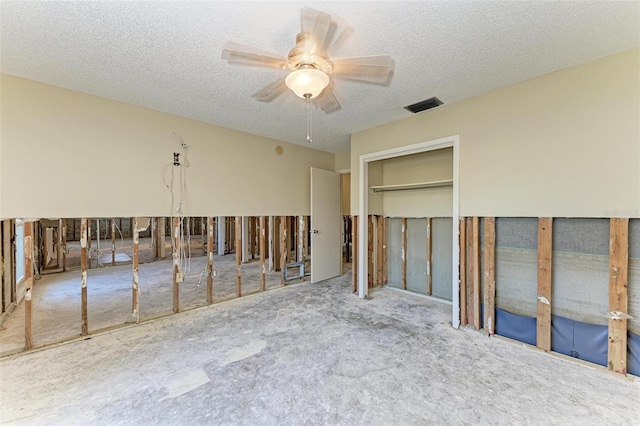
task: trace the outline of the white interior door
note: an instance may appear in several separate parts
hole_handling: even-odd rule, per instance
[[[333,172],[315,168],[311,168],[311,282],[313,283],[325,280],[341,274],[341,185],[340,174]]]

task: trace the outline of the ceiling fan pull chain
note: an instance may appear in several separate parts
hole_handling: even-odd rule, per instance
[[[307,140],[310,144],[311,143],[313,142],[312,137],[312,116],[310,100],[311,100],[311,95],[309,94],[305,94],[305,97],[307,101],[307,117],[308,121],[307,126]]]

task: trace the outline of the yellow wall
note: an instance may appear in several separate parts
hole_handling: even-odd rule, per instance
[[[340,153],[335,153],[335,161],[334,170],[343,172],[349,170],[350,168],[350,152],[338,152]]]
[[[173,152],[181,152],[181,147],[171,132],[179,134],[188,145],[187,191],[188,203],[182,207],[184,214],[194,216],[237,215],[308,215],[310,206],[310,166],[333,171],[335,162],[333,154],[237,131],[3,74],[0,81],[1,91],[0,178],[2,205],[0,217],[72,217],[167,216],[172,214],[171,194],[164,182],[170,180],[171,169],[175,171],[174,192],[177,201],[180,187],[178,181],[179,169],[169,165],[173,159]],[[276,155],[275,146],[283,146],[284,154]]]
[[[359,155],[455,135],[460,135],[460,214],[470,216],[640,217],[640,49],[634,49],[586,64],[560,71],[491,92],[481,96],[413,116],[406,119],[354,134],[351,142],[352,212],[357,214]]]

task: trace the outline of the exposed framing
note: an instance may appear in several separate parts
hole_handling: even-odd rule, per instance
[[[62,220],[61,218],[61,235],[62,239],[61,240],[62,262],[62,272],[66,272],[67,256],[67,220],[63,218]]]
[[[484,329],[489,335],[493,335],[495,331],[495,300],[496,292],[495,269],[496,265],[495,250],[496,233],[495,232],[495,217],[484,217],[484,240],[485,244],[484,269]]]
[[[367,218],[368,227],[367,225],[367,241],[368,253],[367,257],[368,267],[367,282],[369,288],[373,288],[374,284],[375,265],[374,264],[374,238],[375,220],[373,215],[369,215]]]
[[[256,225],[256,217],[252,216],[248,218],[249,222],[249,239],[248,237],[250,257],[254,261],[256,254],[256,236],[257,232]]]
[[[617,373],[627,374],[627,351],[628,287],[629,235],[629,218],[610,218],[609,292],[609,301],[608,348],[608,369]]]
[[[34,252],[33,247],[33,222],[26,222],[24,225],[24,265],[25,293],[25,349],[31,349],[33,345],[32,318],[32,298],[33,276],[33,256]],[[86,309],[86,280],[85,283],[82,294],[83,308],[83,320],[85,319]],[[83,335],[86,334],[83,327]]]
[[[277,272],[281,271],[281,249],[280,249],[282,237],[281,218],[280,216],[274,216],[273,219],[273,270]]]
[[[407,290],[407,236],[407,218],[402,217],[401,220],[401,274],[401,287],[403,290]]]
[[[306,234],[306,227],[305,216],[300,215],[297,219],[298,219],[298,226],[297,239],[298,243],[297,250],[298,254],[297,256],[298,262],[305,262],[306,258],[305,244]]]
[[[473,267],[473,272],[471,275],[473,292],[472,296],[473,312],[473,324],[476,331],[481,329],[481,297],[480,256],[480,243],[479,239],[480,235],[479,220],[479,216],[474,216],[472,219],[472,233],[473,237],[471,243],[471,260]]]
[[[87,257],[88,243],[88,224],[90,221],[83,217],[81,220],[81,274],[81,335],[84,336],[89,333],[88,329],[87,296],[87,265],[88,261]]]
[[[368,163],[381,160],[452,147],[453,151],[453,202],[452,219],[453,224],[452,275],[452,325],[455,329],[460,326],[459,273],[459,249],[458,245],[459,233],[458,223],[459,213],[459,134],[438,139],[386,150],[361,155],[359,158],[358,211],[359,218],[368,218],[369,187],[368,182]],[[368,274],[368,262],[364,261],[368,250],[366,238],[368,221],[360,220],[359,227],[358,256],[360,261],[358,263],[358,296],[363,299],[368,297],[368,287],[366,281]]]
[[[115,267],[116,261],[115,263],[116,251],[116,229],[115,218],[112,218],[111,221],[111,265]]]
[[[87,233],[86,239],[87,243],[86,247],[88,252],[88,269],[92,268],[91,248],[92,242],[92,219],[88,218],[87,220],[86,218],[86,235]]]
[[[383,228],[382,241],[383,239],[382,248],[382,272],[383,270],[382,284],[384,285],[388,284],[388,256],[387,245],[388,241],[387,240],[388,236],[387,232],[388,232],[388,217],[383,217]]]
[[[281,216],[280,219],[280,252],[281,258],[280,262],[281,278],[281,283],[283,286],[286,285],[285,269],[287,264],[289,248],[288,241],[288,216]]]
[[[426,263],[427,267],[426,276],[426,293],[428,296],[432,296],[432,257],[433,259],[432,250],[432,218],[426,218],[427,227],[426,236]]]
[[[352,266],[352,291],[356,294],[358,291],[358,240],[359,242],[358,233],[358,216],[354,215],[352,217]]]
[[[310,216],[303,216],[304,220],[304,227],[303,250],[303,257],[301,261],[306,262],[309,255],[309,247],[310,231],[309,233],[310,227]]]
[[[553,249],[552,245],[553,225],[553,218],[549,217],[542,217],[538,219],[538,251],[537,255],[538,259],[537,276],[537,306],[536,329],[536,346],[541,349],[547,352],[551,352],[551,313],[552,291],[552,265]]]
[[[376,240],[376,285],[382,285],[384,282],[383,273],[384,275],[384,258],[383,253],[384,241],[385,227],[384,229],[385,221],[384,216],[377,216],[376,223],[377,227]]]
[[[465,218],[460,218],[459,223],[459,245],[460,249],[459,268],[459,299],[461,300],[460,309],[460,315],[461,325],[465,326],[468,324],[467,313],[467,256],[466,243],[467,239],[466,224],[467,223]]]
[[[265,292],[266,288],[266,267],[265,263],[266,259],[266,223],[265,216],[260,216],[259,221],[259,249],[260,265],[260,290]]]
[[[235,253],[236,267],[235,265],[236,273],[235,281],[236,285],[236,296],[241,298],[242,294],[241,271],[241,266],[244,253],[243,240],[243,216],[236,216],[235,221],[235,241],[236,249]]]
[[[173,247],[172,253],[173,261],[173,312],[178,314],[179,310],[179,285],[178,278],[179,268],[180,260],[179,262],[180,239],[179,237],[180,233],[180,218],[176,217],[172,217],[172,229],[173,233],[172,237],[173,241],[172,247]]]
[[[464,249],[466,253],[466,264],[467,268],[466,277],[466,298],[464,302],[466,305],[466,312],[467,316],[465,325],[474,325],[474,315],[475,307],[473,303],[473,295],[474,291],[473,280],[475,265],[473,251],[473,241],[474,237],[472,224],[473,218],[467,216],[466,221],[467,237]]]
[[[207,217],[207,237],[208,235],[207,244],[207,300],[208,304],[213,304],[213,282],[214,260],[214,218],[212,217]]]
[[[132,231],[133,237],[133,253],[132,264],[133,270],[132,293],[132,316],[136,323],[140,323],[139,300],[139,235],[140,231],[139,226],[138,217],[133,217],[133,227]],[[115,224],[115,220],[112,220],[112,224]]]
[[[277,238],[276,230],[275,225],[275,220],[274,216],[268,216],[268,236],[267,240],[268,248],[268,257],[269,271],[275,271],[276,258],[275,251],[275,245]]]

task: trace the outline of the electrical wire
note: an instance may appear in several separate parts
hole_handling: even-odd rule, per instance
[[[178,254],[178,258],[174,260],[177,264],[178,270],[182,272],[183,280],[190,277],[200,276],[198,284],[199,287],[203,276],[206,272],[206,268],[198,275],[191,275],[191,235],[189,211],[189,198],[187,168],[189,167],[188,152],[188,146],[179,134],[172,132],[173,136],[180,145],[181,149],[182,158],[174,158],[174,162],[167,164],[164,169],[162,175],[163,183],[169,190],[171,194],[170,215],[172,219],[178,218],[178,235],[174,235],[176,231],[172,224],[171,241],[171,246],[173,251]],[[167,167],[171,167],[170,182],[166,179],[167,171]],[[176,205],[176,194],[174,190],[176,183],[178,184],[178,199]],[[175,169],[178,166],[178,182],[176,182]],[[175,247],[177,243],[180,247]]]

